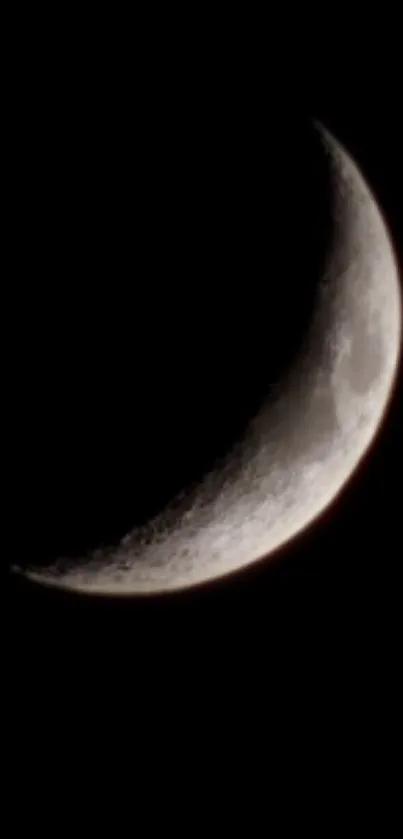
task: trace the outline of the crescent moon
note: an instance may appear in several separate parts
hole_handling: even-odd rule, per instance
[[[379,208],[357,165],[334,137],[323,126],[317,125],[328,159],[334,191],[333,221],[335,233],[322,281],[306,347],[291,371],[281,393],[264,404],[230,459],[210,473],[195,490],[143,528],[128,534],[115,549],[98,551],[81,561],[59,559],[47,568],[13,566],[13,570],[39,583],[91,594],[120,595],[151,594],[183,589],[220,578],[270,556],[313,522],[339,495],[367,451],[381,423],[394,384],[401,340],[401,300],[397,268],[391,243]]]

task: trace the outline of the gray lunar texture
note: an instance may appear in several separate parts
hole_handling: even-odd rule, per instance
[[[61,556],[50,568],[31,567],[22,572],[34,581],[87,593],[126,595],[154,593],[185,588],[224,576],[266,557],[293,538],[332,503],[361,461],[382,421],[395,377],[401,337],[401,299],[393,250],[380,211],[357,166],[336,140],[319,125],[334,183],[334,235],[306,348],[277,397],[269,399],[250,423],[247,434],[224,463],[219,464],[190,495],[185,496],[142,529],[127,534],[118,547],[94,553],[80,561]]]

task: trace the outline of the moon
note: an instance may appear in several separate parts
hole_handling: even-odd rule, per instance
[[[314,521],[335,500],[360,463],[381,424],[395,380],[401,340],[401,300],[396,262],[388,232],[374,197],[354,161],[334,137],[321,125],[316,125],[326,154],[334,194],[332,212],[334,233],[304,348],[284,382],[281,391],[269,397],[251,421],[241,442],[191,491],[144,526],[128,533],[114,548],[97,550],[80,560],[60,557],[47,567],[13,565],[13,571],[45,585],[91,594],[122,595],[152,594],[184,589],[222,577],[270,557]]]

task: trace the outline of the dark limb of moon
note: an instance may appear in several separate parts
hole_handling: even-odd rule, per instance
[[[336,496],[367,449],[379,425],[393,381],[400,339],[400,301],[394,257],[381,215],[355,164],[331,136],[319,128],[316,139],[325,154],[315,193],[327,229],[315,240],[316,226],[292,224],[293,201],[298,208],[297,221],[302,219],[301,178],[288,181],[298,188],[262,213],[264,199],[242,182],[234,159],[223,188],[228,198],[220,204],[220,189],[214,191],[216,212],[208,219],[197,218],[197,230],[178,213],[178,235],[187,242],[179,259],[173,236],[176,224],[169,224],[167,236],[149,243],[150,261],[157,248],[164,256],[150,268],[148,295],[139,293],[137,307],[121,319],[121,374],[107,378],[117,388],[113,399],[108,388],[107,405],[91,400],[102,412],[102,427],[107,438],[108,421],[119,439],[108,463],[108,448],[102,439],[93,440],[94,417],[91,411],[72,412],[71,422],[88,423],[87,461],[80,473],[86,475],[94,513],[93,525],[83,486],[77,480],[78,503],[55,504],[56,532],[69,532],[69,517],[86,525],[70,527],[76,547],[50,538],[48,549],[32,531],[23,549],[14,543],[15,568],[36,580],[82,591],[127,594],[178,589],[218,577],[269,555],[310,523]],[[107,515],[115,489],[122,515],[96,540],[96,522]],[[127,463],[124,495],[116,484],[115,460]],[[170,283],[153,285],[153,277],[170,263]],[[55,459],[53,482],[69,467],[69,453],[61,464]],[[141,395],[137,412],[128,411],[127,392]],[[189,277],[185,306],[183,284],[171,284],[174,273]],[[153,370],[144,355],[157,347],[161,353]],[[110,358],[107,351],[101,365],[97,354],[97,374],[105,376]],[[91,361],[85,382],[97,387]],[[203,234],[207,243],[218,237],[221,247],[202,247]],[[127,448],[131,426],[136,429],[132,452]],[[248,175],[259,185],[259,172],[251,169]],[[277,236],[280,214],[286,234]],[[264,260],[261,243],[272,249]],[[284,318],[284,346],[278,323]],[[204,189],[213,188],[204,172]],[[183,323],[176,311],[187,311]],[[294,252],[288,244],[295,232]],[[157,315],[151,306],[158,296]],[[228,203],[229,183],[234,193]],[[196,270],[193,255],[200,254]],[[70,409],[62,402],[59,411]]]

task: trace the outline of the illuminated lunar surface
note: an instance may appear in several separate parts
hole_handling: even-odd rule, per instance
[[[182,589],[221,577],[263,559],[268,561],[272,553],[298,534],[332,503],[357,467],[381,423],[395,377],[401,337],[401,301],[396,266],[390,241],[376,202],[352,159],[328,132],[319,128],[326,150],[334,191],[333,215],[334,233],[305,349],[275,399],[269,397],[249,425],[246,435],[229,456],[193,490],[142,528],[128,534],[116,548],[95,552],[79,561],[60,558],[47,568],[15,566],[13,570],[43,584],[94,594],[132,595]]]

